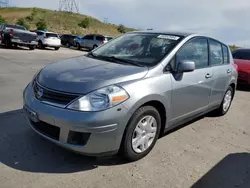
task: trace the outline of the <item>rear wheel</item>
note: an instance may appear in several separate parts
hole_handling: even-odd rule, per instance
[[[124,136],[121,147],[121,150],[127,160],[131,161],[135,161],[140,159],[144,157],[151,151],[155,144],[159,136],[161,127],[161,118],[159,113],[154,107],[150,106],[143,106],[136,111],[132,117],[124,134]]]
[[[41,41],[38,42],[38,47],[39,49],[43,49],[44,47]]]
[[[70,43],[68,41],[66,44],[67,49],[68,48],[70,48]]]
[[[99,46],[95,45],[94,45],[92,49],[93,50]]]
[[[56,51],[60,49],[60,47],[56,47],[54,48]]]
[[[35,46],[29,46],[30,51],[31,50],[34,50],[35,48]]]
[[[79,43],[77,43],[76,46],[79,51],[81,48]]]
[[[6,39],[5,42],[5,47],[8,48],[12,48],[12,44],[10,40],[8,39]]]
[[[233,99],[234,91],[232,87],[230,85],[226,92],[224,96],[223,100],[219,108],[215,111],[216,115],[221,116],[225,115],[229,110]]]

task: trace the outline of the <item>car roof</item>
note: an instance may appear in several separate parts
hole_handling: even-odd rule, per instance
[[[160,31],[154,30],[156,31],[152,30],[146,30],[144,31],[136,31],[126,32],[129,33],[149,33],[160,34],[175,35],[186,37],[190,35],[197,34],[195,33],[180,31]]]

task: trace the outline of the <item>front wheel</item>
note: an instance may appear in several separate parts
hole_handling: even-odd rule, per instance
[[[77,42],[76,46],[79,51],[81,48],[80,44],[78,43]]]
[[[60,47],[56,47],[54,48],[56,51],[60,49]]]
[[[221,104],[219,108],[215,111],[216,115],[221,116],[225,115],[229,110],[233,99],[234,91],[232,87],[230,86],[229,86],[224,96]]]
[[[144,157],[151,151],[155,144],[159,136],[161,127],[161,118],[159,113],[154,107],[150,106],[143,106],[136,111],[132,117],[125,132],[125,133],[121,147],[121,151],[124,155],[125,158],[130,161],[135,161],[140,159]]]

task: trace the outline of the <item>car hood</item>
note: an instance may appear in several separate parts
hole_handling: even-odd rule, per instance
[[[138,66],[119,64],[95,59],[84,56],[80,56],[50,64],[43,68],[40,72],[37,79],[41,85],[54,90],[65,92],[75,93],[79,93],[84,94],[99,88],[109,85],[143,78],[148,72],[148,67],[136,67]]]
[[[234,58],[234,63],[237,64],[238,68],[239,71],[243,71],[248,72],[250,73],[250,60],[235,59]]]

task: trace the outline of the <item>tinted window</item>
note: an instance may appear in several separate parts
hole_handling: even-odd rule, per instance
[[[213,40],[209,40],[210,50],[210,63],[213,67],[213,65],[218,65],[223,64],[222,48],[222,47],[221,43],[217,42]]]
[[[43,32],[35,32],[39,35],[43,35]]]
[[[177,63],[184,60],[189,60],[195,62],[195,66],[197,70],[198,69],[208,67],[208,46],[207,39],[203,38],[198,38],[192,40],[186,44],[177,52],[176,57],[176,61]]]
[[[8,25],[7,23],[6,27],[11,29],[15,29],[26,30],[23,26],[12,25]]]
[[[50,38],[48,37],[54,37],[58,38],[58,35],[54,33],[46,33],[46,37]]]
[[[104,39],[104,37],[100,36],[96,36],[96,40],[101,41],[105,40]]]
[[[234,52],[233,53],[233,58],[236,59],[250,60],[250,50],[238,50]]]
[[[93,35],[88,35],[84,37],[84,39],[93,40],[94,39]]]
[[[222,45],[223,55],[223,63],[225,64],[229,64],[229,54],[228,47],[224,45]]]

